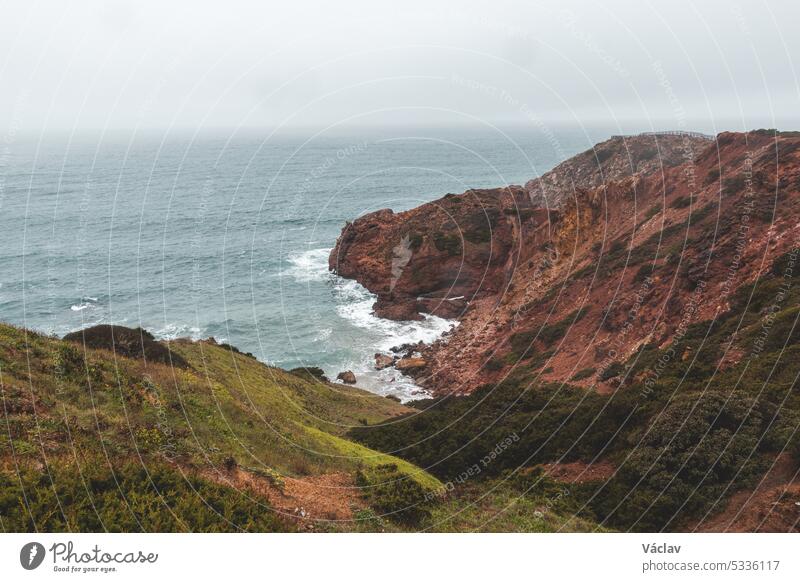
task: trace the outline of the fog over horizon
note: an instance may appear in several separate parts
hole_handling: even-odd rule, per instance
[[[585,2],[404,2],[401,7],[351,0],[334,3],[307,1],[269,5],[235,0],[227,3],[130,1],[69,3],[49,1],[6,3],[0,30],[0,134],[8,138],[41,132],[251,130],[307,131],[421,127],[478,128],[509,127],[523,129],[558,124],[608,126],[622,131],[693,129],[710,132],[768,127],[800,130],[800,93],[795,56],[800,54],[800,39],[793,29],[800,18],[800,6],[792,2],[658,2],[618,0],[601,4]]]

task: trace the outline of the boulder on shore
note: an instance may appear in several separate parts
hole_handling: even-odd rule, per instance
[[[407,357],[399,360],[395,365],[397,369],[404,372],[412,370],[418,370],[425,367],[427,364],[426,360],[420,357]]]
[[[356,384],[356,376],[352,371],[348,370],[341,372],[337,375],[337,379],[347,384]]]
[[[376,317],[398,321],[420,321],[425,318],[419,312],[419,305],[417,300],[413,299],[398,301],[383,299],[380,296],[373,306],[373,311]]]
[[[375,361],[375,370],[381,370],[393,365],[395,361],[393,357],[385,354],[377,353],[374,355]]]

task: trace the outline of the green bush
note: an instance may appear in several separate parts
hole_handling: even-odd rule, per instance
[[[630,451],[622,463],[616,476],[607,487],[610,494],[595,498],[594,510],[613,526],[639,531],[658,531],[666,527],[672,529],[719,507],[719,501],[730,491],[751,484],[757,475],[763,474],[764,463],[758,454],[761,438],[770,430],[769,415],[751,399],[711,392],[703,395],[683,395],[670,404],[651,425],[629,435],[626,443]]]
[[[591,376],[596,372],[595,368],[584,368],[576,373],[572,378],[573,381],[577,381],[582,380]]]
[[[371,468],[359,470],[356,476],[356,484],[362,488],[362,493],[369,504],[382,517],[409,526],[416,526],[430,515],[429,510],[434,496],[433,492],[426,491],[421,485],[407,475],[400,472],[395,464],[382,464]]]
[[[562,338],[573,324],[578,322],[588,313],[589,309],[585,307],[571,312],[560,321],[550,325],[544,326],[540,329],[538,338],[544,343],[549,345]]]
[[[488,371],[498,371],[502,369],[505,365],[503,361],[499,358],[493,357],[486,362],[485,367]]]
[[[251,499],[245,494],[228,487],[180,472],[165,463],[148,463],[146,468],[133,462],[112,467],[98,459],[79,468],[50,463],[49,473],[24,468],[17,473],[0,472],[0,523],[5,531],[88,532],[225,532],[248,531],[265,532],[286,531],[286,526],[264,500]]]
[[[618,361],[614,361],[603,370],[599,376],[600,381],[606,381],[612,378],[619,376],[623,372],[625,368],[624,364]]]

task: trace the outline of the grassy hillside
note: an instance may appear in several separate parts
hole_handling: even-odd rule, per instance
[[[64,341],[0,324],[0,383],[3,409],[0,424],[0,527],[4,530],[107,530],[115,531],[250,530],[265,531],[292,529],[322,518],[334,529],[359,528],[349,521],[352,513],[382,502],[365,493],[382,486],[385,494],[396,496],[399,482],[419,496],[442,485],[432,476],[408,463],[346,440],[342,435],[355,426],[383,421],[410,411],[396,402],[353,388],[325,383],[308,374],[295,374],[261,364],[254,358],[213,342],[176,341],[169,346],[182,368],[126,357],[109,350],[85,348],[82,343]],[[374,479],[391,474],[388,484]],[[390,506],[400,516],[404,507]]]
[[[94,335],[89,349],[77,334],[68,342],[0,324],[0,392],[3,408],[0,423],[0,531],[585,531],[596,528],[589,515],[578,518],[564,487],[542,477],[510,476],[491,481],[443,482],[408,461],[349,440],[346,435],[357,427],[380,425],[415,412],[402,404],[352,387],[331,384],[306,371],[289,372],[263,364],[230,346],[182,340],[156,346],[144,331],[115,328],[115,351],[98,347],[98,337],[112,337],[108,329]],[[142,334],[145,350],[135,347],[137,334]],[[155,353],[155,361],[142,358]]]

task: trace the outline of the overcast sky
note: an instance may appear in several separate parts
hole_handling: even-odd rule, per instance
[[[444,2],[407,0],[390,3],[354,0],[270,2],[162,0],[109,1],[15,0],[3,3],[0,26],[0,130],[7,134],[51,130],[274,127],[293,128],[382,126],[411,124],[440,126],[495,124],[524,126],[543,122],[618,123],[634,120],[660,127],[723,129],[762,127],[799,128],[800,92],[798,88],[800,3],[794,0],[658,1],[572,2],[568,1]]]

